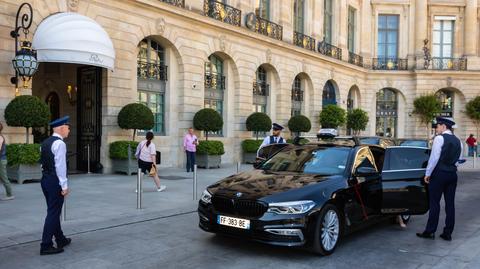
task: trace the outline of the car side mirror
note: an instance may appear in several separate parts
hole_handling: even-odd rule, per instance
[[[359,177],[371,176],[372,175],[378,174],[378,172],[375,168],[371,167],[358,167],[355,171],[354,176]]]
[[[266,160],[266,158],[258,157],[257,157],[254,164],[253,165],[253,166],[255,169],[259,169],[263,164]]]

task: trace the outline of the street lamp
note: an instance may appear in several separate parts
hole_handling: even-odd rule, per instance
[[[16,20],[15,29],[10,33],[11,37],[15,39],[15,56],[13,60],[12,59],[12,64],[15,70],[15,77],[11,77],[11,83],[15,84],[16,90],[16,95],[20,94],[19,93],[18,88],[18,77],[20,76],[23,81],[23,87],[28,89],[28,83],[34,74],[38,69],[38,62],[36,58],[36,51],[32,49],[32,45],[28,38],[29,29],[32,23],[33,14],[31,5],[28,3],[23,3],[19,8],[16,15]],[[20,35],[20,31],[21,29],[26,37],[21,41],[21,48],[22,49],[18,50],[18,38]],[[28,9],[22,13],[24,7]],[[19,19],[21,16],[21,21],[19,24]]]

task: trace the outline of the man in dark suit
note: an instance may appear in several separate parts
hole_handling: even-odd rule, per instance
[[[64,197],[68,195],[69,191],[68,185],[66,161],[66,145],[63,139],[68,137],[70,130],[69,121],[69,117],[65,116],[50,123],[50,125],[53,129],[54,133],[42,143],[41,150],[41,158],[42,172],[41,187],[47,203],[47,215],[45,220],[40,251],[40,255],[44,255],[57,254],[63,252],[63,248],[71,243],[71,239],[65,237],[61,228],[60,219],[61,210],[64,202]],[[52,237],[55,237],[56,247],[53,246]]]
[[[452,241],[451,235],[453,231],[455,222],[455,214],[454,201],[457,184],[457,163],[461,156],[462,150],[462,146],[460,141],[457,137],[453,135],[452,128],[455,124],[453,120],[441,117],[437,117],[434,125],[437,136],[433,140],[432,151],[429,159],[424,180],[428,184],[429,196],[429,202],[430,208],[428,221],[425,230],[421,233],[417,233],[417,236],[423,238],[434,239],[438,224],[440,209],[440,199],[444,194],[446,215],[444,231],[440,236],[443,240]]]

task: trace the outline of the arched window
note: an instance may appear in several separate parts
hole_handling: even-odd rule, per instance
[[[439,115],[440,116],[449,117],[453,117],[453,105],[454,95],[453,91],[444,90],[440,90],[440,91],[436,93],[437,98],[441,104],[441,111]]]
[[[300,33],[304,34],[304,17],[305,1],[303,0],[295,0],[294,3],[294,31]]]
[[[259,17],[268,20],[270,20],[270,0],[256,0],[255,3],[255,15]]]
[[[327,81],[325,85],[324,86],[322,94],[322,107],[324,107],[327,105],[332,104],[336,105],[337,104],[336,100],[335,87],[331,81]]]
[[[224,105],[224,95],[226,79],[224,75],[224,65],[223,60],[219,57],[215,55],[210,55],[208,60],[205,64],[205,76],[204,80],[205,90],[205,95],[204,104],[205,108],[211,108],[215,110],[223,117]],[[220,132],[212,133],[213,134],[221,135],[221,130]]]
[[[300,115],[302,111],[302,107],[304,98],[304,90],[302,80],[299,75],[297,75],[294,80],[292,87],[292,103],[291,116]]]
[[[253,111],[256,112],[261,112],[266,113],[267,111],[267,97],[269,94],[269,85],[267,81],[267,74],[266,70],[262,67],[259,67],[256,72],[256,79],[253,83]]]
[[[397,112],[398,104],[397,95],[395,91],[391,89],[386,88],[381,90],[377,93],[376,108],[376,136],[396,137],[397,116]]]
[[[165,51],[163,47],[153,39],[147,38],[140,42],[139,47],[139,52],[137,56],[137,86],[139,102],[149,107],[153,111],[155,123],[152,132],[162,135],[165,135],[165,98],[167,74],[167,67],[165,64]]]

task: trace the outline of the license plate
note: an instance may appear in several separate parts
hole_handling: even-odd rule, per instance
[[[218,224],[232,227],[243,229],[249,229],[250,227],[250,220],[237,218],[230,217],[226,216],[218,215],[217,218],[217,222]]]

